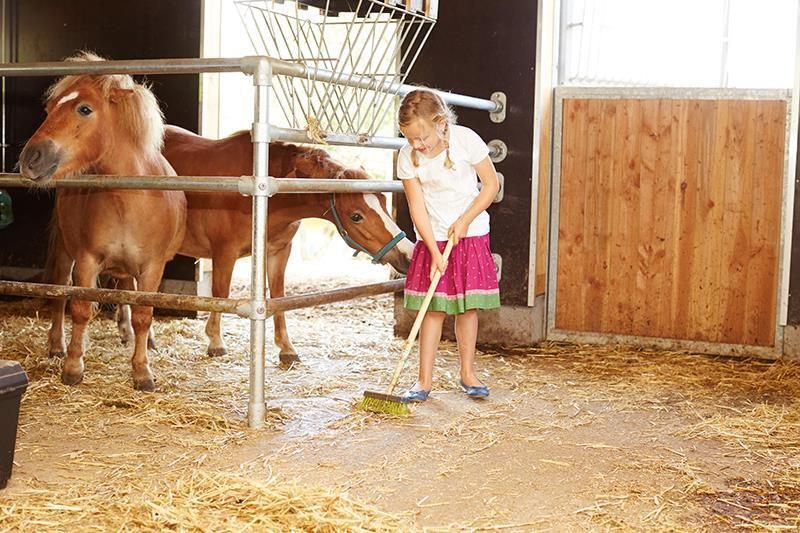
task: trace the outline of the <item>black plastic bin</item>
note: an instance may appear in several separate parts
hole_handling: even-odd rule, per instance
[[[28,381],[27,376],[19,363],[14,361],[0,360],[0,489],[5,488],[12,472],[21,398],[27,387]]]

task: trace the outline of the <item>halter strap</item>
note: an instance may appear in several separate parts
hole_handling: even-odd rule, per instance
[[[351,238],[344,227],[335,205],[335,194],[332,193],[330,197],[330,210],[333,216],[336,227],[339,234],[348,245],[356,250],[353,255],[354,258],[359,252],[363,252],[372,257],[372,262],[377,263],[393,248],[402,240],[406,237],[406,233],[402,230],[396,235],[382,248],[374,254]]]

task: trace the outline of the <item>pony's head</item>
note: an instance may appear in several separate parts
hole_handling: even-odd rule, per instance
[[[402,232],[388,212],[386,197],[380,193],[338,193],[330,195],[324,217],[335,224],[339,233],[352,248],[366,252],[380,263],[392,265],[398,272],[407,273],[414,245],[407,239],[401,236]],[[309,150],[295,158],[295,169],[297,177],[344,179],[370,179],[364,168],[346,168],[331,158],[326,152],[316,149]]]
[[[124,164],[133,154],[147,159],[158,157],[163,140],[163,116],[154,95],[147,86],[137,83],[128,75],[75,75],[62,78],[49,88],[45,95],[46,119],[26,144],[20,156],[20,173],[40,185],[60,178],[88,172],[114,174],[116,165]],[[85,51],[67,61],[103,61],[104,59]]]

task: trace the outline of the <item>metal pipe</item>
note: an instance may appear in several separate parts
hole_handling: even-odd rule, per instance
[[[245,299],[232,299],[124,290],[80,287],[0,280],[0,294],[8,295],[37,297],[50,299],[69,298],[113,304],[142,305],[177,310],[214,312],[234,314],[248,319],[252,314],[250,301]],[[320,305],[404,290],[404,278],[400,279],[315,293],[266,300],[266,306],[262,312],[265,316],[306,307]]]
[[[271,315],[279,312],[283,312],[301,308],[343,301],[355,298],[402,291],[405,284],[405,278],[395,280],[345,288],[322,292],[288,297],[272,298],[268,301],[268,313]]]
[[[251,429],[263,428],[266,410],[265,403],[265,353],[267,309],[266,292],[267,223],[269,183],[268,173],[269,147],[269,94],[272,81],[271,63],[263,59],[257,64],[253,74],[253,82],[255,90],[254,117],[251,136],[253,144],[253,184],[252,213],[251,298],[250,370],[248,416],[248,424]]]
[[[149,74],[188,74],[206,72],[246,72],[253,62],[244,58],[177,58],[173,59],[118,60],[96,61],[54,62],[15,63],[0,63],[0,76],[12,77],[31,76],[57,76],[87,74],[130,74],[134,75]]]
[[[244,300],[169,294],[112,289],[89,288],[24,282],[0,281],[0,294],[41,297],[50,299],[70,297],[77,299],[107,303],[141,305],[170,309],[230,313],[245,317],[250,316],[249,302]]]
[[[403,96],[419,87],[387,81],[380,82],[375,77],[337,73],[324,69],[289,62],[264,56],[247,56],[240,58],[192,58],[129,60],[19,63],[0,63],[0,76],[10,77],[31,76],[57,76],[87,74],[186,74],[206,72],[244,72],[250,74],[255,73],[260,63],[268,62],[273,74],[283,75],[333,83],[341,85],[391,93]],[[441,91],[435,91],[449,104],[492,112],[499,112],[503,106],[491,100],[462,95]]]
[[[336,133],[328,133],[325,138],[326,142],[333,145],[354,146],[366,146],[371,147],[397,150],[406,144],[406,139],[398,137],[390,137],[342,134]],[[272,125],[270,127],[270,135],[273,140],[279,140],[297,143],[309,143],[313,142],[308,136],[306,130],[279,127]]]
[[[240,192],[239,177],[201,176],[137,176],[81,175],[62,178],[50,182],[43,188],[88,188],[111,189],[146,189],[222,192]],[[17,174],[5,173],[0,173],[0,185],[7,187],[17,187],[40,188],[36,183]]]
[[[310,79],[365,89],[386,92],[403,96],[414,90],[419,89],[418,86],[387,81],[380,82],[373,77],[338,73],[328,70],[295,63],[271,59],[274,74]],[[436,90],[435,92],[448,104],[491,112],[499,112],[502,108],[501,104],[490,100]]]
[[[340,180],[332,179],[292,178],[275,178],[269,177],[269,184],[270,195],[277,193],[342,193],[365,192],[403,192],[403,184],[398,180],[367,180],[345,179]]]
[[[234,192],[252,196],[255,186],[252,176],[231,177],[209,176],[126,176],[86,175],[59,179],[48,184],[46,188],[146,189],[177,190],[204,192]],[[271,195],[277,192],[297,193],[402,192],[403,188],[401,182],[390,180],[364,180],[346,179],[342,180],[301,178],[277,178],[269,177],[266,183]],[[38,188],[32,181],[17,174],[0,174],[0,187],[19,187]]]
[[[400,137],[370,136],[364,135],[356,135],[337,133],[329,133],[325,135],[325,140],[328,144],[335,145],[365,147],[398,150],[407,144],[407,139]],[[296,143],[315,143],[308,136],[306,131],[301,129],[286,128],[270,125],[270,134],[272,139]],[[493,159],[501,156],[501,152],[496,147],[489,144],[489,157]]]

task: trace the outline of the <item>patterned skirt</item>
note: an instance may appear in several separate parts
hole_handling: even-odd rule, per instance
[[[491,309],[500,307],[500,302],[497,275],[489,244],[489,234],[481,236],[463,238],[452,250],[446,271],[439,281],[429,307],[429,311],[440,311],[449,314],[459,314],[471,309]],[[404,304],[407,309],[419,310],[430,285],[431,254],[420,239],[415,246],[405,284]],[[438,241],[438,247],[442,252],[446,245],[446,241]]]

